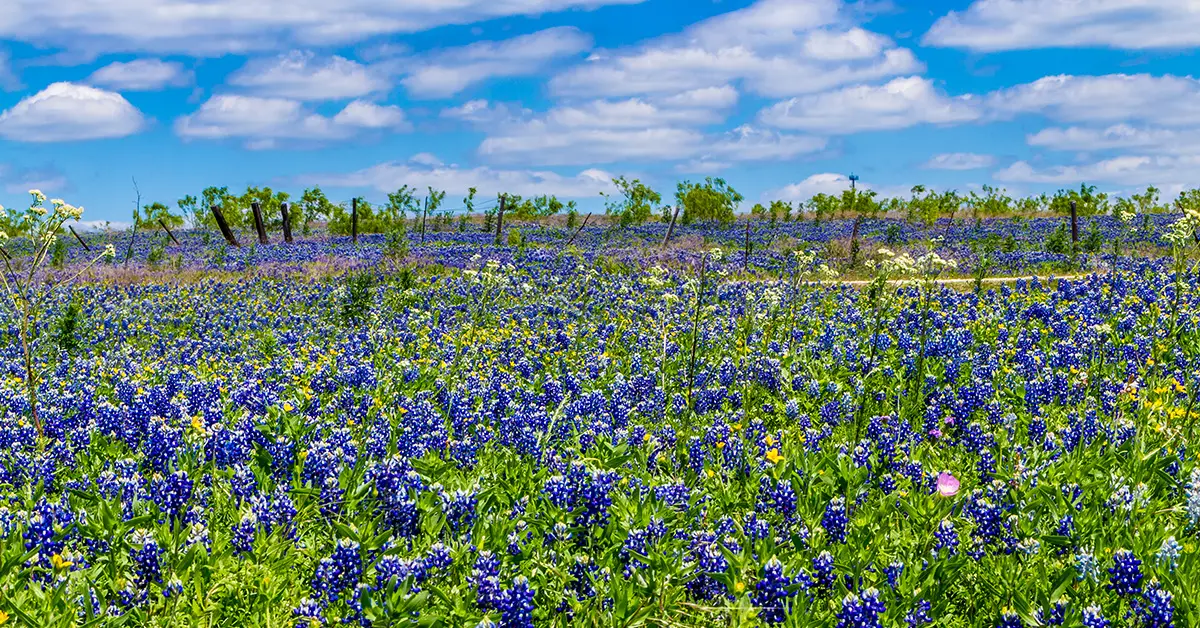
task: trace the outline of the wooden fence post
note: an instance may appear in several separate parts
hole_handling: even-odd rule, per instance
[[[585,227],[592,214],[590,212],[585,218],[585,219],[578,229],[575,231],[567,243],[567,246],[571,246],[577,237]]]
[[[269,244],[269,240],[267,236],[261,210],[261,205],[259,201],[252,201],[251,207],[259,242],[264,245]]]
[[[214,204],[209,207],[216,220],[219,228],[227,242],[231,245],[236,247],[241,246],[233,234],[220,208]]]
[[[292,243],[293,241],[290,222],[289,203],[283,202],[280,206],[284,233],[284,238],[286,243]]]
[[[91,251],[90,247],[79,235],[73,228],[73,226],[67,225],[72,234],[79,243],[84,247],[86,251],[90,252]]]
[[[358,240],[357,215],[358,199],[356,197],[352,199],[352,242],[356,244]]]
[[[1070,207],[1070,214],[1072,238],[1073,247],[1077,248],[1078,242],[1077,208],[1076,201],[1072,200],[1069,205]]]
[[[505,209],[506,199],[506,195],[502,194],[500,198],[498,214],[498,220],[495,234],[494,245],[500,245],[501,241],[501,236],[503,225],[503,217]]]
[[[674,208],[668,229],[663,240],[662,245],[665,248],[673,234],[680,209],[678,205]]]
[[[425,199],[425,203],[423,209],[421,221],[421,244],[423,245],[425,241],[426,227],[426,222],[427,214],[429,206],[430,198],[427,196]]]
[[[167,234],[173,243],[178,246],[180,244],[169,228],[161,218],[157,221],[163,229]]]

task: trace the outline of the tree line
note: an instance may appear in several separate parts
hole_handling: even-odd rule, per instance
[[[1161,191],[1152,186],[1137,194],[1116,197],[1097,191],[1095,186],[1083,184],[1077,189],[1062,189],[1054,193],[1012,198],[1004,189],[985,185],[978,191],[934,190],[922,185],[912,187],[908,196],[881,198],[874,190],[850,188],[838,194],[819,193],[802,202],[779,200],[752,205],[748,213],[755,219],[785,222],[810,219],[816,222],[840,218],[854,218],[856,222],[883,215],[900,216],[913,223],[931,226],[941,219],[974,219],[1068,213],[1073,202],[1080,216],[1103,215],[1130,216],[1200,208],[1200,189],[1184,190],[1172,201],[1162,201]],[[217,228],[210,207],[219,206],[232,229],[253,230],[252,203],[259,203],[267,228],[281,228],[283,216],[279,206],[289,202],[291,228],[307,236],[315,224],[324,224],[329,232],[340,236],[351,232],[352,202],[332,202],[318,185],[304,190],[298,199],[269,187],[248,186],[241,194],[233,194],[228,187],[210,187],[177,200],[174,207],[158,201],[135,207],[133,225],[154,227],[160,222],[168,227]],[[553,195],[529,197],[503,193],[482,202],[472,187],[459,207],[447,208],[445,192],[429,187],[425,192],[405,184],[377,205],[357,198],[357,217],[359,233],[387,233],[426,224],[432,230],[466,229],[471,218],[482,218],[484,229],[493,229],[502,207],[505,221],[530,221],[565,214],[568,229],[579,224],[579,211],[574,201],[563,202]],[[735,220],[745,198],[722,178],[708,177],[701,181],[678,181],[673,204],[666,203],[659,192],[637,179],[629,180],[623,176],[613,179],[614,192],[603,194],[605,215],[617,226],[627,227],[652,221],[707,222],[729,223]],[[0,213],[0,229],[12,237],[25,233],[22,215]]]

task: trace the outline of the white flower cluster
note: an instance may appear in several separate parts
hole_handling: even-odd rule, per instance
[[[1194,208],[1187,208],[1181,218],[1171,225],[1164,237],[1164,239],[1173,245],[1178,246],[1185,246],[1189,241],[1193,239],[1197,229],[1200,229],[1200,209]]]

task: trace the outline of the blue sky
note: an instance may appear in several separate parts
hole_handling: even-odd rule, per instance
[[[1200,82],[1188,75],[1200,59],[1200,7],[1190,0],[959,0],[855,2],[832,0],[234,0],[6,0],[0,30],[0,204],[20,207],[30,186],[88,209],[85,220],[128,220],[136,179],[144,200],[169,202],[210,185],[267,185],[295,193],[319,183],[334,200],[358,195],[377,201],[404,184],[448,190],[447,206],[456,207],[470,185],[482,193],[556,194],[597,210],[613,175],[641,178],[670,198],[677,180],[722,176],[751,202],[840,191],[851,171],[883,195],[905,193],[914,183],[965,190],[992,183],[1018,195],[1089,183],[1118,194],[1157,184],[1168,197],[1194,184],[1200,168]]]

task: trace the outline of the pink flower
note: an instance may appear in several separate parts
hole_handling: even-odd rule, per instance
[[[950,497],[956,495],[960,487],[960,481],[954,476],[948,472],[941,472],[937,479],[937,490],[939,494],[944,497]]]

